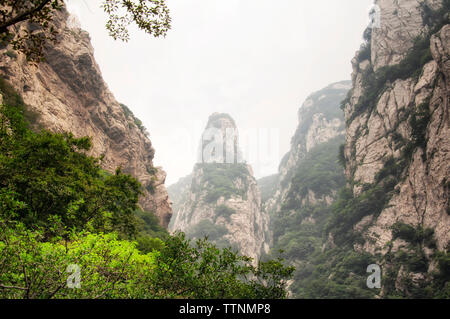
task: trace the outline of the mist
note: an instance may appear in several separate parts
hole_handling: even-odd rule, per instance
[[[241,133],[241,147],[257,178],[276,173],[281,159],[288,150],[298,122],[297,111],[309,94],[334,82],[350,79],[352,70],[350,62],[362,42],[362,35],[369,22],[368,13],[373,0],[312,1],[282,0],[276,2],[265,0],[167,0],[172,19],[172,28],[165,38],[154,38],[136,29],[131,29],[131,40],[127,43],[112,40],[105,29],[106,18],[100,7],[100,2],[69,0],[68,10],[78,17],[82,28],[90,33],[96,57],[106,82],[117,99],[129,107],[147,128],[156,152],[154,162],[168,173],[166,184],[170,185],[191,172],[196,161],[198,143],[209,116],[215,112],[228,113],[233,117]],[[257,137],[259,146],[267,141],[264,150],[258,149],[250,136]]]

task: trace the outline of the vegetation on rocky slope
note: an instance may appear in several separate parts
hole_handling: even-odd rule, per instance
[[[229,249],[220,249],[204,239],[194,243],[185,239],[184,234],[169,235],[158,225],[156,217],[139,209],[138,203],[141,187],[139,182],[131,176],[122,173],[118,168],[113,175],[100,169],[101,158],[95,158],[87,155],[91,145],[90,138],[75,138],[70,133],[32,132],[23,116],[27,108],[20,96],[2,80],[1,94],[4,102],[0,110],[0,298],[282,298],[286,296],[285,281],[294,270],[283,265],[281,260],[273,260],[253,266],[249,257],[241,256]],[[76,277],[78,273],[81,287],[70,287],[69,283],[77,284]]]
[[[426,150],[428,138],[427,132],[431,116],[428,98],[420,105],[412,105],[401,116],[411,129],[411,140],[406,140],[393,130],[391,134],[401,155],[384,159],[384,167],[376,174],[374,183],[359,185],[349,178],[347,187],[341,190],[333,205],[322,210],[318,207],[314,207],[316,216],[326,216],[313,221],[308,218],[297,217],[297,226],[293,231],[303,232],[302,234],[288,236],[282,232],[277,240],[279,249],[285,247],[289,258],[294,261],[297,269],[291,289],[297,297],[314,298],[371,298],[377,296],[385,298],[450,298],[450,278],[448,274],[448,251],[437,251],[434,230],[420,225],[411,225],[398,222],[391,226],[392,240],[383,248],[371,253],[366,252],[363,245],[371,241],[366,232],[382,211],[388,207],[390,199],[400,191],[397,186],[404,179],[414,153],[419,149]],[[362,115],[376,113],[376,105],[382,94],[398,79],[416,79],[420,76],[425,64],[431,60],[430,41],[431,35],[448,22],[449,1],[444,1],[444,8],[436,12],[425,11],[424,16],[433,16],[428,21],[429,32],[417,39],[400,64],[383,67],[374,72],[371,66],[363,74],[363,93],[360,99],[349,112],[347,125]],[[370,290],[366,285],[367,276],[366,269],[369,264],[377,264],[382,266],[382,290]],[[360,52],[357,58],[361,61],[370,58],[371,47],[368,42]],[[309,206],[303,205],[287,214],[288,217],[299,216],[299,211],[312,210]],[[342,149],[336,154],[342,164],[347,165],[348,161]],[[281,228],[283,231],[295,222],[290,218]],[[288,239],[295,240],[303,235],[305,239],[294,244]],[[354,185],[361,190],[357,193],[353,193]],[[343,107],[348,106],[349,100],[343,100]],[[314,243],[318,234],[322,234],[320,240]],[[428,160],[423,151],[422,161]],[[297,181],[298,189],[305,186]],[[299,248],[295,255],[292,247]],[[281,232],[275,228],[275,236]]]
[[[193,185],[193,191],[200,191],[200,188],[205,188],[207,189],[205,201],[209,203],[214,203],[221,197],[227,199],[234,195],[244,196],[246,192],[247,187],[238,187],[235,183],[239,180],[244,183],[249,175],[248,170],[245,164],[197,164],[203,171],[202,179],[198,185]]]

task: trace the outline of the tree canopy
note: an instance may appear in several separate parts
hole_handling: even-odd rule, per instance
[[[204,238],[193,242],[186,239],[182,233],[171,236],[158,225],[156,218],[152,213],[143,211],[138,205],[141,186],[137,180],[118,169],[112,174],[101,169],[101,159],[87,155],[92,143],[89,138],[75,138],[71,133],[54,133],[44,130],[37,132],[30,130],[24,116],[28,107],[7,82],[0,78],[0,93],[4,102],[0,107],[0,298],[227,298],[286,298],[286,281],[292,274],[294,268],[284,266],[280,259],[261,262],[255,268],[251,258],[240,255],[231,248],[221,249]],[[68,280],[78,272],[80,288],[69,287]]]

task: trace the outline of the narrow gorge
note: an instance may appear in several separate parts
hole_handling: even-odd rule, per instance
[[[450,299],[450,117],[450,0],[373,0],[369,24],[355,46],[346,34],[332,44],[330,25],[349,32],[363,21],[326,21],[320,7],[306,13],[314,22],[304,19],[305,38],[294,27],[282,37],[279,33],[302,17],[288,18],[302,7],[292,3],[283,10],[251,0],[235,6],[247,13],[261,8],[261,21],[248,15],[254,26],[232,32],[229,11],[218,19],[219,3],[193,11],[174,0],[176,27],[183,25],[188,31],[157,40],[126,43],[133,49],[111,53],[127,52],[131,76],[119,79],[132,92],[148,118],[136,118],[138,108],[119,102],[106,83],[93,52],[96,44],[68,10],[69,1],[54,1],[34,7],[39,1],[0,2],[0,298],[13,299],[54,298],[171,299]],[[172,27],[165,1],[102,1],[102,7],[109,36],[126,41],[138,28],[158,39]],[[252,145],[242,145],[239,129],[253,126],[266,132],[272,124],[278,136],[266,155],[261,149],[274,141],[266,135]],[[360,1],[334,10],[340,17],[361,12]],[[66,276],[71,268],[82,271],[74,290]],[[276,162],[267,174],[258,171],[270,158]],[[25,51],[31,48],[44,55],[32,61]],[[351,60],[341,47],[346,45],[357,51]],[[260,152],[254,159],[242,150],[252,147]],[[189,155],[190,138],[194,130],[196,148]],[[105,68],[118,67],[122,61],[105,61]],[[47,31],[54,39],[38,42]],[[262,22],[271,24],[272,30],[263,29]],[[346,64],[350,75],[341,74]],[[347,6],[355,9],[342,15]],[[143,122],[153,125],[148,132]]]

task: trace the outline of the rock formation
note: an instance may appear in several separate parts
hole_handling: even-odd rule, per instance
[[[25,56],[15,54],[8,47],[0,50],[0,75],[6,80],[21,94],[31,113],[35,114],[32,125],[36,128],[45,128],[56,132],[69,131],[78,137],[83,136],[91,136],[93,144],[92,156],[104,156],[102,164],[105,170],[113,171],[118,167],[137,178],[143,184],[144,192],[140,204],[145,210],[153,212],[159,217],[161,224],[167,227],[171,214],[171,207],[164,184],[166,175],[162,169],[153,165],[154,150],[145,129],[126,106],[118,103],[104,81],[96,61],[88,33],[70,23],[70,14],[64,9],[58,12],[53,22],[58,33],[58,44],[48,45],[44,62],[34,66],[26,62]]]
[[[450,85],[450,25],[443,25],[434,33],[428,36],[432,26],[427,24],[425,6],[430,10],[439,8],[443,1],[424,1],[421,6],[417,1],[407,0],[395,2],[382,0],[377,2],[381,9],[381,28],[373,28],[370,43],[370,59],[353,59],[353,88],[345,107],[345,115],[347,122],[345,156],[347,160],[346,171],[347,178],[352,181],[353,190],[356,195],[360,194],[365,184],[372,184],[376,182],[377,176],[391,158],[397,163],[408,160],[394,188],[395,192],[389,202],[379,215],[366,217],[365,221],[371,225],[365,235],[367,239],[362,249],[372,252],[379,250],[387,251],[385,246],[392,238],[390,228],[394,223],[400,221],[411,225],[434,229],[438,249],[443,250],[448,248],[450,236],[449,195],[448,173],[450,169],[449,99]],[[431,57],[424,65],[418,65],[415,73],[410,76],[402,76],[384,83],[383,91],[371,101],[366,102],[365,109],[358,109],[361,95],[367,95],[372,88],[364,84],[367,76],[384,68],[389,72],[394,72],[389,67],[394,66],[407,57],[409,52],[415,53],[414,40],[419,36],[430,39],[429,46]],[[420,119],[423,125],[422,132],[417,132]],[[418,133],[422,136],[424,143],[420,144]]]
[[[384,205],[363,216],[354,226],[354,232],[362,236],[362,240],[353,245],[356,251],[380,254],[385,258],[378,258],[392,278],[396,289],[408,296],[414,290],[406,288],[405,280],[411,280],[415,288],[431,283],[431,273],[437,269],[436,252],[448,252],[450,238],[449,182],[450,160],[449,104],[450,100],[450,48],[449,1],[426,1],[404,0],[400,1],[378,0],[381,20],[380,26],[367,31],[367,41],[353,60],[353,87],[344,107],[347,124],[345,153],[347,178],[355,197],[361,197],[369,191],[382,188],[386,196]],[[421,260],[421,267],[414,266],[412,259],[399,258],[401,254],[411,254]],[[389,292],[384,287],[381,296]],[[387,255],[399,257],[390,260]]]
[[[352,86],[341,106],[345,116],[345,144],[334,151],[345,168],[346,186],[336,195],[337,188],[323,187],[329,184],[325,178],[332,180],[329,170],[323,178],[316,172],[317,178],[307,171],[320,166],[325,154],[314,150],[325,146],[331,138],[343,133],[343,121],[338,118],[324,120],[324,115],[309,114],[307,109],[316,103],[310,98],[300,110],[300,124],[292,143],[292,148],[280,165],[277,191],[264,205],[271,214],[275,248],[284,248],[290,261],[298,267],[291,289],[298,297],[315,298],[366,298],[381,297],[448,298],[450,292],[448,283],[450,226],[449,192],[450,152],[449,112],[450,92],[450,1],[378,0],[375,4],[378,23],[372,24],[364,33],[365,41],[353,60]],[[368,289],[366,267],[376,264],[382,270],[381,289]]]
[[[322,245],[322,231],[330,213],[330,206],[336,198],[339,190],[345,185],[344,169],[338,162],[339,147],[344,143],[345,125],[343,112],[340,108],[340,103],[345,97],[351,86],[351,81],[343,81],[329,85],[325,88],[310,95],[300,108],[298,112],[299,124],[291,143],[291,148],[282,161],[277,175],[265,178],[258,181],[266,199],[263,206],[266,211],[270,216],[271,242],[272,254],[276,254],[277,250],[284,250],[283,257],[297,269],[293,280],[289,284],[291,296],[297,297],[299,289],[297,278],[302,277],[305,269],[310,269],[308,261],[311,255],[321,251]]]
[[[345,130],[345,124],[342,111],[339,108],[340,103],[345,97],[351,86],[351,81],[343,81],[329,85],[325,88],[310,95],[299,109],[298,114],[298,118],[299,122],[298,127],[291,141],[291,150],[285,155],[280,164],[278,178],[275,189],[275,193],[271,195],[265,204],[265,210],[275,214],[280,211],[282,204],[287,202],[287,198],[292,186],[292,180],[297,169],[310,151],[314,149],[318,145],[326,143],[332,140],[341,138],[343,143],[343,137]],[[319,201],[331,202],[331,198],[329,194],[325,195],[318,195],[313,192],[308,192],[308,196],[299,201],[307,200],[312,203]]]
[[[171,192],[178,188],[181,193],[172,197],[180,199],[173,206],[178,208],[174,213],[174,219],[169,226],[171,231],[179,230],[185,232],[190,238],[201,238],[206,235],[211,240],[220,246],[230,246],[236,249],[242,254],[257,259],[264,253],[268,253],[268,247],[266,241],[268,234],[268,217],[261,212],[261,196],[250,166],[243,162],[241,153],[239,149],[237,128],[233,120],[229,115],[215,113],[210,117],[201,141],[199,151],[200,162],[196,164],[192,174],[188,177],[189,187],[177,186],[171,186]],[[181,184],[186,184],[184,179]]]

